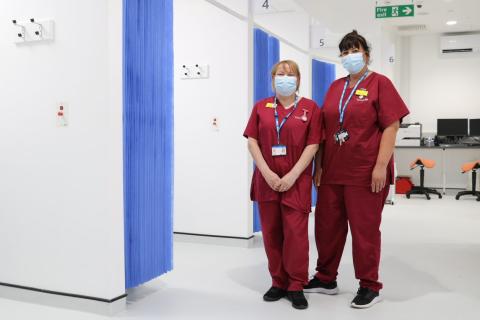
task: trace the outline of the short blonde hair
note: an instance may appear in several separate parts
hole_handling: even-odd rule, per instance
[[[274,65],[271,71],[272,83],[272,87],[274,87],[274,82],[273,80],[280,66],[288,65],[291,72],[293,72],[297,78],[297,86],[296,90],[298,91],[300,86],[300,81],[301,77],[300,70],[298,65],[295,61],[291,60],[282,60]]]

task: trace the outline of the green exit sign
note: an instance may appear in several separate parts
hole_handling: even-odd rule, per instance
[[[407,17],[413,17],[414,15],[414,5],[412,4],[413,5],[408,5],[388,6],[376,7],[376,18],[386,18]]]

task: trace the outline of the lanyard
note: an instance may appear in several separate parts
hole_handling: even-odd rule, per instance
[[[293,113],[296,110],[298,102],[298,97],[296,97],[295,100],[294,107],[293,105],[293,110],[288,114],[285,117],[279,125],[279,117],[277,109],[277,100],[275,97],[274,106],[274,114],[276,127],[277,135],[277,141],[279,146],[280,144],[280,131],[288,119]]]
[[[343,104],[343,102],[347,88],[349,84],[350,80],[349,77],[346,81],[345,84],[339,104],[340,123],[340,127],[343,127],[344,117],[346,109],[350,101],[357,89],[359,85],[366,77],[369,71],[367,70],[362,76],[356,84],[352,90],[345,104]]]

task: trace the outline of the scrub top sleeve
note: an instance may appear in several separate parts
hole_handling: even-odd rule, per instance
[[[322,108],[321,110],[315,102],[313,109],[312,110],[312,116],[310,124],[309,124],[307,140],[306,145],[319,144],[322,142],[323,138],[323,115]]]
[[[250,117],[243,135],[246,139],[250,137],[255,139],[258,140],[258,123],[259,119],[257,109],[258,109],[257,104],[256,104],[252,110]]]
[[[377,108],[378,118],[379,124],[382,129],[386,128],[392,124],[397,121],[401,122],[404,117],[410,113],[407,107],[392,83],[387,77],[383,77],[379,82],[379,94]]]

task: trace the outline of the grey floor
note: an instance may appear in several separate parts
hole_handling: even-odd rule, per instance
[[[340,294],[336,296],[308,295],[310,309],[302,311],[294,310],[286,300],[273,303],[262,302],[262,294],[270,285],[265,256],[260,240],[253,249],[190,243],[175,243],[175,267],[174,271],[129,293],[127,310],[112,318],[125,319],[366,319],[372,320],[417,319],[480,319],[480,203],[470,199],[455,201],[451,195],[441,200],[435,199],[430,200],[397,198],[395,205],[386,207],[382,226],[383,240],[381,275],[385,288],[382,292],[384,301],[368,310],[355,310],[348,307],[358,285],[354,278],[350,243],[346,247],[340,270],[339,280]],[[112,319],[103,316],[0,299],[0,319]],[[310,270],[313,274],[316,254],[312,236]]]

